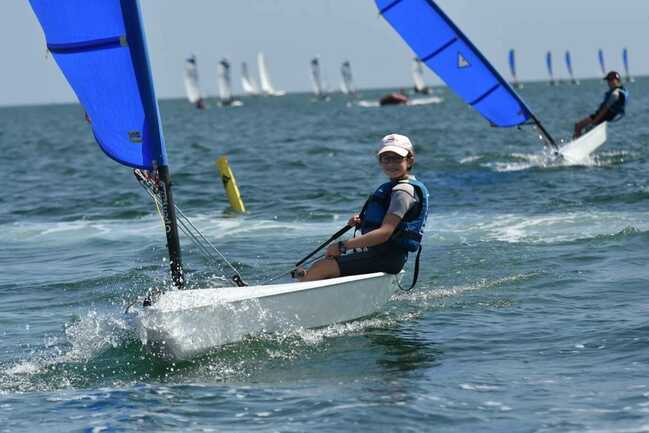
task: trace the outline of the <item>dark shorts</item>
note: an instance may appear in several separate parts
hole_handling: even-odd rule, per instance
[[[379,272],[385,272],[391,274],[397,274],[403,269],[408,257],[408,252],[403,250],[376,247],[365,250],[367,251],[353,252],[335,258],[338,264],[341,276],[345,276],[365,274]]]

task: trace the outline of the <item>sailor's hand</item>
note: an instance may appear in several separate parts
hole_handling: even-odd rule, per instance
[[[327,248],[325,255],[327,257],[337,257],[341,255],[341,253],[338,247],[338,243],[331,243]]]
[[[360,216],[357,214],[350,218],[347,224],[348,226],[353,227],[358,227],[360,226],[362,221],[361,220]]]

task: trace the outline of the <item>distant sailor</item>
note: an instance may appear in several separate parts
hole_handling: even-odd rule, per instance
[[[619,73],[615,71],[610,71],[604,79],[608,82],[609,89],[606,93],[603,101],[595,113],[577,122],[575,126],[573,138],[579,138],[582,134],[584,129],[596,126],[604,122],[608,122],[618,120],[624,116],[628,97],[628,93],[621,83],[621,77]]]
[[[427,216],[429,195],[427,188],[410,173],[415,161],[415,150],[408,137],[397,134],[391,134],[384,137],[377,154],[379,164],[389,181],[380,186],[369,198],[363,207],[361,213],[353,216],[348,220],[348,225],[360,229],[361,235],[348,240],[330,244],[326,251],[325,258],[315,262],[309,271],[297,273],[301,281],[310,281],[336,277],[381,272],[396,274],[402,270],[408,258],[409,252],[419,252]]]

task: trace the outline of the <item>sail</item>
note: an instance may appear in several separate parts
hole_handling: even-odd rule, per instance
[[[629,50],[625,47],[622,54],[623,60],[623,64],[625,72],[626,81],[629,82],[633,81],[629,71],[628,51]]]
[[[264,94],[269,95],[273,95],[276,93],[270,81],[263,53],[259,52],[257,58],[260,80],[261,89]]]
[[[571,57],[571,53],[568,49],[565,54],[565,62],[568,73],[573,82],[575,81],[574,76],[572,65]]]
[[[195,55],[193,55],[186,60],[185,65],[185,70],[184,81],[186,93],[188,99],[190,103],[195,104],[199,102],[202,98],[200,89],[198,72],[196,59]]]
[[[256,83],[254,81],[250,76],[248,70],[247,63],[242,61],[241,68],[241,82],[242,88],[246,94],[254,96],[259,94]]]
[[[356,92],[353,81],[353,79],[350,61],[344,61],[341,66],[341,74],[342,78],[341,85],[341,89],[344,94],[355,94]]]
[[[314,57],[310,62],[310,70],[311,80],[314,92],[317,97],[322,96],[323,92],[323,88],[321,78],[321,73],[320,68],[319,57]]]
[[[425,83],[423,79],[423,72],[422,61],[418,58],[414,58],[412,65],[412,75],[415,87],[415,91],[421,93],[426,92],[428,88]]]
[[[97,143],[108,156],[120,163],[130,167],[150,170],[157,166],[167,166],[167,159],[157,103],[154,91],[138,2],[134,1],[105,0],[99,1],[77,0],[58,1],[44,0],[29,0],[44,32],[47,46],[87,114]]]
[[[516,70],[515,55],[515,51],[514,49],[510,49],[508,58],[509,60],[510,71],[512,76],[513,82],[516,83],[518,82]]]
[[[552,54],[549,50],[546,54],[546,64],[551,83],[555,82],[554,78],[552,60]]]
[[[219,96],[222,102],[226,102],[232,99],[231,83],[230,68],[230,64],[227,59],[223,58],[217,65],[217,69]]]
[[[414,51],[416,55],[454,90],[465,102],[473,107],[493,125],[501,127],[509,127],[523,124],[534,116],[522,100],[488,61],[441,9],[431,0],[375,0],[380,12]]]
[[[601,70],[601,72],[603,76],[607,74],[605,65],[604,54],[602,49],[599,49],[598,52],[598,58]]]

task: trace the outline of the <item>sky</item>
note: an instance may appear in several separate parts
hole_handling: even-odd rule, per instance
[[[184,96],[183,77],[184,60],[191,52],[197,55],[203,93],[209,96],[216,94],[216,66],[220,58],[227,57],[233,66],[233,91],[240,93],[239,64],[245,60],[255,72],[256,52],[264,51],[274,88],[293,92],[310,90],[309,59],[319,54],[329,88],[338,89],[340,64],[345,60],[351,61],[356,86],[360,88],[412,87],[410,71],[412,52],[378,13],[373,0],[140,0],[157,94],[161,99]],[[622,69],[622,47],[629,48],[632,75],[649,75],[649,0],[437,0],[437,4],[444,10],[503,75],[508,79],[507,53],[510,48],[516,49],[518,74],[521,81],[546,79],[545,52],[553,51],[556,75],[560,78],[567,75],[563,61],[564,52],[570,48],[576,77],[583,78],[600,76],[596,53],[600,47],[604,50],[608,69]],[[27,0],[2,0],[0,19],[0,51],[5,54],[0,76],[0,105],[44,104],[76,101],[75,97],[47,51],[43,34]],[[427,69],[424,80],[433,85],[442,83]]]

